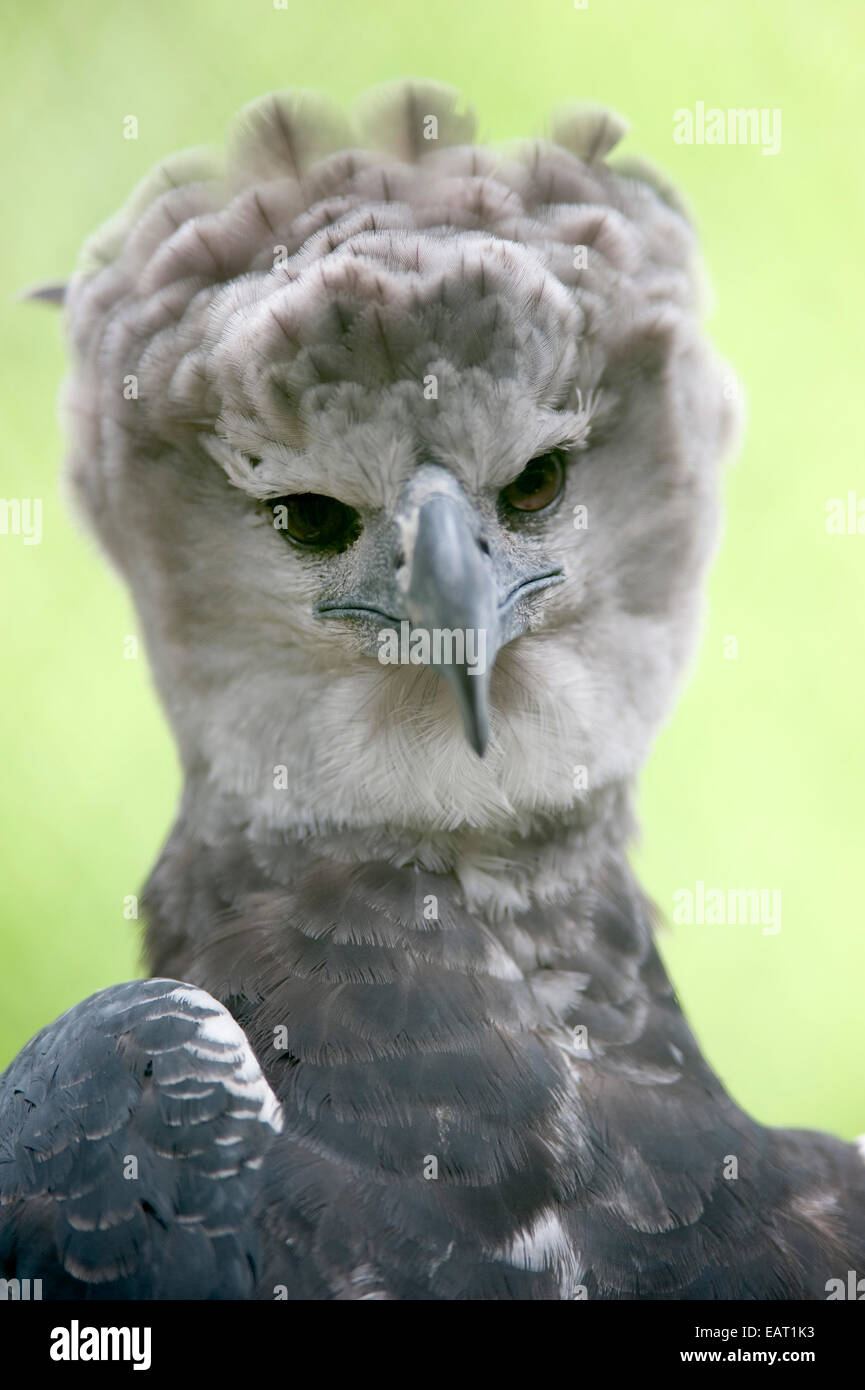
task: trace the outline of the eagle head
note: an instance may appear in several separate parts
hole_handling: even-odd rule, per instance
[[[551,139],[500,150],[472,144],[472,120],[449,89],[417,83],[373,95],[351,125],[309,94],[270,96],[242,113],[223,162],[188,154],[162,164],[114,221],[88,243],[66,300],[74,361],[65,391],[73,482],[87,515],[130,585],[188,776],[270,827],[397,826],[420,832],[480,829],[557,814],[635,775],[692,647],[703,576],[716,536],[718,462],[732,434],[731,381],[702,337],[693,231],[673,196],[644,168],[605,162],[622,126],[606,112],[570,110],[554,125]]]

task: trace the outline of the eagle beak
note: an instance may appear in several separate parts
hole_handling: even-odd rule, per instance
[[[460,711],[468,741],[479,756],[484,756],[489,734],[489,692],[491,673],[501,642],[498,585],[489,549],[480,531],[477,517],[464,499],[441,491],[424,500],[416,513],[412,553],[407,567],[408,581],[405,591],[405,605],[414,633],[426,634],[430,665],[448,682]]]

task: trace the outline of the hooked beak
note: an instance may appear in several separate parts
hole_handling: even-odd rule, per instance
[[[411,638],[412,661],[430,665],[449,685],[461,715],[467,740],[478,756],[483,757],[489,739],[489,695],[492,670],[499,650],[528,628],[529,610],[520,600],[531,593],[563,581],[561,568],[538,572],[535,555],[516,559],[512,548],[492,549],[484,536],[480,517],[454,476],[431,462],[417,471],[396,514],[396,534],[378,535],[357,591],[316,605],[320,617],[355,618],[394,634],[394,624]]]
[[[484,754],[489,736],[489,691],[491,672],[501,641],[496,577],[487,544],[478,534],[472,513],[456,498],[441,492],[430,497],[419,509],[405,605],[414,630],[429,633],[429,664],[448,682],[460,710],[467,739],[479,756]]]

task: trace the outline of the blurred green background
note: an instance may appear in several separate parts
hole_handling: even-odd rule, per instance
[[[758,927],[671,926],[662,941],[675,981],[706,1051],[734,1095],[764,1121],[830,1128],[849,1137],[865,1128],[862,1040],[865,971],[863,822],[865,643],[865,536],[826,534],[825,501],[865,487],[860,345],[865,283],[861,86],[865,12],[858,0],[734,0],[590,0],[585,10],[566,0],[293,0],[280,10],[269,0],[76,0],[6,6],[0,85],[4,138],[0,384],[1,496],[43,498],[43,542],[1,534],[3,656],[0,935],[0,1066],[38,1028],[89,992],[137,973],[137,924],[123,919],[123,899],[138,890],[170,824],[179,785],[177,764],[142,660],[125,660],[122,643],[137,627],[124,593],[68,513],[57,481],[62,452],[54,404],[64,361],[59,317],[47,307],[13,303],[18,287],[70,272],[83,237],[116,208],[152,163],[177,147],[219,141],[234,109],[266,90],[292,85],[320,88],[348,101],[372,83],[408,75],[431,76],[460,86],[479,111],[482,136],[494,139],[538,132],[554,104],[571,99],[598,101],[621,110],[633,126],[621,152],[643,154],[670,173],[695,210],[715,291],[711,332],[746,384],[750,421],[744,455],[727,473],[727,537],[710,585],[711,612],[696,674],[643,779],[638,869],[668,919],[677,887],[781,888],[783,931],[764,936]],[[674,145],[673,111],[699,101],[710,107],[781,108],[783,148],[774,158],[753,146]],[[139,139],[122,138],[127,115],[138,117]],[[738,639],[738,659],[724,656],[728,637]]]

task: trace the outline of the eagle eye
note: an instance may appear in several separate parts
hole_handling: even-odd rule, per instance
[[[312,549],[342,551],[357,539],[361,528],[360,517],[354,509],[332,497],[311,493],[302,493],[268,499],[267,504],[273,515],[273,528],[285,533],[289,539],[297,545]]]
[[[551,509],[560,498],[564,487],[565,467],[562,453],[558,450],[553,450],[531,460],[517,478],[504,488],[499,497],[507,510],[525,513],[535,513]]]

